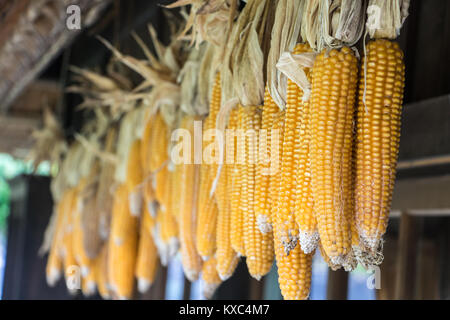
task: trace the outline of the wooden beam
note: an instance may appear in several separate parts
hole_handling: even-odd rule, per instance
[[[406,105],[403,110],[402,121],[402,128],[399,155],[400,169],[403,161],[407,161],[431,157],[446,155],[450,155],[450,94]]]
[[[43,8],[39,7],[41,2],[33,2],[21,13],[21,17],[0,51],[0,75],[2,79],[0,86],[0,110],[5,112],[16,98],[26,87],[48,64],[57,54],[79,34],[81,30],[69,30],[66,25],[66,6],[71,5],[78,5],[81,10],[83,28],[95,22],[103,8],[109,4],[109,0],[101,1],[76,0],[72,1],[50,0],[45,3]]]
[[[329,270],[328,274],[327,291],[327,300],[347,300],[348,292],[348,272],[341,269],[336,271]]]
[[[403,300],[407,300],[414,299],[415,295],[415,287],[416,269],[419,234],[418,219],[405,212],[403,212],[400,219],[399,245],[398,256],[396,282],[396,299]]]
[[[409,215],[450,216],[450,176],[443,176],[441,177],[435,177],[416,179],[406,179],[397,181],[394,190],[392,204],[392,216],[398,216],[400,211],[408,211]]]

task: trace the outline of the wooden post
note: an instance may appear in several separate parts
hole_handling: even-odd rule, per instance
[[[184,279],[183,296],[183,300],[190,300],[191,288],[191,282],[186,278]]]
[[[263,296],[264,278],[259,281],[251,277],[250,280],[250,286],[249,299],[252,300],[262,300]]]
[[[329,270],[328,276],[327,291],[327,300],[346,300],[348,291],[348,274],[345,270],[339,269],[341,270],[333,271]]]
[[[165,299],[165,295],[167,278],[167,267],[161,267],[158,272],[158,274],[155,280],[155,282],[151,290],[152,292],[151,297],[152,295],[152,300],[163,300]]]
[[[414,299],[415,289],[416,261],[418,248],[417,246],[418,240],[418,228],[417,219],[405,212],[403,212],[400,218],[400,222],[398,246],[399,250],[397,266],[396,287],[396,299]]]

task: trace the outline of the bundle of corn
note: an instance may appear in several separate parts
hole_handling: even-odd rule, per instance
[[[159,263],[157,250],[152,237],[151,232],[153,220],[148,212],[147,212],[145,207],[143,207],[140,222],[140,234],[139,242],[136,265],[135,275],[138,281],[138,290],[140,293],[144,293],[148,291],[150,287],[154,282]]]
[[[398,36],[400,28],[408,13],[409,1],[399,1],[385,2],[373,0],[369,2],[367,28],[372,39],[364,49],[364,55],[361,68],[356,123],[357,128],[356,141],[356,165],[355,196],[356,226],[359,237],[358,247],[356,248],[358,261],[364,265],[379,264],[382,260],[382,237],[386,230],[395,176],[400,134],[400,119],[402,111],[403,93],[405,77],[405,66],[403,60],[404,55],[398,44],[386,39],[394,39]],[[381,12],[375,12],[374,8],[381,8]],[[375,13],[380,14],[374,18]]]
[[[111,233],[108,244],[108,274],[109,284],[114,296],[119,299],[131,299],[134,285],[134,274],[138,245],[138,219],[130,214],[128,202],[128,193],[126,185],[122,184],[117,189],[114,198],[112,222],[111,223]]]
[[[382,262],[382,236],[385,231],[394,182],[399,139],[404,77],[403,54],[396,43],[389,41],[396,37],[407,14],[409,1],[287,0],[248,0],[239,14],[236,0],[182,0],[168,7],[192,6],[184,30],[174,34],[168,47],[160,43],[153,28],[149,29],[156,55],[152,53],[141,38],[133,35],[147,59],[141,60],[123,54],[103,40],[119,62],[141,75],[144,80],[136,88],[110,64],[107,76],[75,68],[80,84],[69,89],[84,94],[84,105],[94,109],[95,120],[86,124],[66,153],[59,152],[64,158],[51,185],[56,207],[46,236],[49,253],[46,270],[48,283],[52,286],[61,275],[61,269],[80,268],[82,293],[90,295],[97,290],[105,298],[130,299],[136,277],[139,292],[146,292],[154,281],[159,262],[165,267],[179,252],[185,275],[192,282],[201,275],[204,297],[211,298],[216,288],[233,274],[240,256],[245,256],[250,275],[258,280],[271,269],[275,255],[281,292],[285,299],[307,299],[310,290],[312,259],[317,247],[331,269],[352,270],[359,261],[364,267]],[[361,40],[366,20],[367,33],[372,39],[364,49],[358,86],[358,52],[352,46]],[[47,121],[50,132],[56,131],[55,121]],[[185,39],[196,45],[189,48]],[[203,120],[201,132],[198,125]]]
[[[238,179],[226,183],[233,183],[233,192],[236,196],[240,193],[244,195],[237,206],[235,202],[231,210],[231,242],[236,252],[246,256],[246,261],[250,274],[258,280],[269,271],[272,265],[273,257],[273,243],[271,231],[263,233],[259,228],[255,212],[256,206],[255,196],[256,184],[256,174],[258,159],[258,149],[259,133],[261,125],[261,110],[260,106],[264,104],[265,77],[263,72],[266,65],[274,16],[273,11],[274,1],[248,1],[231,31],[230,40],[227,45],[223,66],[221,70],[222,80],[222,99],[224,109],[235,97],[243,107],[239,107],[239,120],[236,128],[244,131],[244,137],[239,137],[237,142],[238,152],[244,151],[242,162],[235,165],[234,172]]]

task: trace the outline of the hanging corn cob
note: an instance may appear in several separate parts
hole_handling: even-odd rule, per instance
[[[360,258],[364,264],[381,263],[378,253],[382,244],[382,237],[386,230],[395,179],[396,167],[399,144],[405,68],[403,61],[403,53],[397,43],[382,39],[377,39],[369,42],[365,50],[360,77],[360,84],[357,117],[355,198],[356,223],[362,254],[368,256]]]
[[[130,299],[133,293],[134,279],[134,274],[138,241],[137,236],[137,218],[132,216],[129,211],[127,186],[123,184],[117,188],[114,199],[112,223],[111,226],[111,234],[108,245],[108,277],[111,288],[116,298],[121,299]]]
[[[99,255],[96,260],[95,265],[96,275],[96,279],[98,291],[100,295],[103,299],[109,299],[110,297],[109,287],[108,272],[107,265],[108,267],[108,246],[106,243],[102,248]]]
[[[150,287],[154,282],[159,262],[156,246],[151,235],[151,227],[152,219],[149,214],[144,207],[141,216],[140,236],[137,255],[135,275],[138,281],[138,290],[141,294],[147,292]]]
[[[252,276],[258,280],[270,270],[273,262],[273,238],[272,233],[268,232],[264,233],[261,232],[257,223],[254,209],[255,207],[255,187],[256,165],[258,158],[257,147],[258,149],[258,136],[261,124],[261,112],[258,107],[245,107],[243,121],[246,138],[245,147],[245,158],[244,171],[242,179],[242,189],[241,191],[243,200],[242,204],[244,223],[243,231],[246,261],[249,272]]]
[[[311,182],[314,201],[314,205],[321,242],[324,250],[333,264],[349,267],[353,264],[351,248],[351,222],[353,218],[352,195],[352,143],[354,106],[357,82],[357,60],[352,50],[348,46],[338,50],[324,51],[317,56],[313,69],[312,82],[312,94],[310,103],[311,113]]]
[[[218,207],[217,227],[216,238],[217,249],[216,253],[217,267],[217,271],[223,282],[232,275],[238,263],[238,256],[231,246],[231,237],[230,233],[231,227],[231,214],[232,206],[231,202],[228,198],[232,191],[232,184],[233,184],[231,171],[233,166],[224,160],[215,194],[217,199]],[[230,114],[230,117],[228,123],[228,128],[234,128],[236,125],[236,112]],[[227,130],[223,136],[225,140],[225,144],[231,142],[229,137],[224,137],[229,133]],[[232,141],[233,145],[232,151],[234,152],[234,141]],[[231,132],[232,136],[234,139],[234,132]]]
[[[232,248],[241,256],[245,256],[243,230],[244,223],[242,206],[240,204],[241,200],[242,182],[243,172],[245,159],[241,159],[245,156],[245,137],[242,133],[243,129],[244,108],[239,105],[235,112],[237,113],[236,129],[238,134],[236,141],[236,146],[234,149],[235,159],[232,174],[232,181],[233,189],[231,193],[231,216],[230,239]],[[231,114],[233,114],[232,110]]]
[[[215,257],[211,257],[211,258],[203,263],[201,275],[202,285],[202,292],[203,296],[207,299],[211,299],[216,290],[221,283],[222,282],[217,272],[216,268],[217,262]]]
[[[281,176],[279,180],[278,195],[278,202],[275,213],[274,226],[274,242],[278,271],[278,279],[281,291],[284,299],[291,300],[305,299],[309,296],[312,254],[305,254],[300,248],[298,244],[298,228],[295,221],[294,211],[295,205],[295,172],[298,162],[298,150],[295,144],[298,133],[299,117],[300,113],[299,98],[303,95],[303,91],[292,81],[288,79],[287,96],[287,102],[286,106],[281,161]],[[294,54],[299,54],[310,50],[308,45],[300,44],[294,48]]]
[[[186,278],[190,281],[196,281],[201,271],[202,262],[195,245],[197,224],[199,183],[200,167],[198,164],[194,164],[194,141],[190,140],[190,157],[187,163],[180,164],[181,168],[181,174],[179,183],[181,187],[179,211],[179,229],[181,257],[183,268]],[[181,127],[189,132],[189,138],[194,137],[194,121],[196,121],[196,117],[186,116],[182,121]],[[184,159],[189,158],[183,154],[180,156]]]
[[[105,159],[101,159],[101,166],[99,178],[99,182],[96,201],[96,209],[99,213],[99,232],[102,240],[106,240],[109,235],[110,225],[112,212],[113,194],[111,190],[114,183],[114,174],[116,166],[114,162]],[[116,148],[117,132],[116,128],[112,127],[108,132],[105,141],[105,151],[111,154],[113,154]]]
[[[130,211],[132,215],[137,216],[141,213],[142,205],[142,189],[143,173],[140,159],[141,149],[141,140],[137,139],[133,143],[130,149],[127,164],[127,168],[126,183],[129,196],[129,201]]]
[[[259,137],[259,159],[256,170],[255,193],[255,214],[258,227],[262,233],[272,232],[271,216],[270,214],[271,208],[271,199],[269,191],[270,177],[273,174],[278,174],[270,172],[273,165],[270,152],[271,146],[271,137],[274,115],[280,110],[270,96],[268,88],[266,88],[263,110],[262,112],[261,129]]]
[[[217,214],[218,210],[217,206],[216,197],[211,192],[212,185],[217,171],[217,165],[207,163],[214,162],[218,155],[216,152],[216,143],[214,141],[212,146],[214,150],[210,153],[211,159],[204,159],[201,168],[199,199],[199,210],[198,212],[196,241],[197,249],[202,258],[205,260],[212,256],[216,248],[216,234]],[[209,114],[204,122],[203,132],[205,141],[207,135],[211,135],[213,129],[215,128],[217,115],[219,111],[221,98],[220,74],[218,73],[216,77],[212,92]]]

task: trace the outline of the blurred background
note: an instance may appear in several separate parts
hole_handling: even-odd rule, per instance
[[[52,289],[45,282],[46,257],[38,254],[53,207],[49,186],[52,167],[44,162],[35,172],[26,157],[33,143],[31,133],[40,127],[43,109],[48,106],[63,120],[65,136],[70,140],[85,121],[86,115],[75,108],[81,101],[78,95],[65,93],[64,88],[71,83],[69,66],[73,65],[84,68],[105,69],[111,54],[95,37],[100,34],[123,52],[138,57],[143,55],[129,33],[133,30],[144,39],[148,37],[147,26],[150,22],[155,28],[161,41],[168,42],[168,18],[157,4],[166,4],[172,1],[127,0],[82,1],[36,0],[1,0],[0,5],[0,298],[5,299],[86,299],[81,294],[69,295],[62,280]],[[330,271],[319,255],[314,258],[311,299],[450,299],[450,2],[445,0],[411,0],[410,13],[399,40],[406,57],[406,85],[399,164],[390,222],[384,247],[384,261],[381,267],[378,289],[373,288],[375,277],[360,266],[350,274]],[[248,276],[245,264],[242,260],[235,274],[217,290],[214,299],[281,299],[277,281],[276,267],[259,283]],[[179,260],[175,260],[166,268],[161,268],[153,288],[145,295],[136,294],[135,299],[203,299],[198,282],[190,284],[184,277]],[[85,19],[82,30],[68,30],[65,23],[66,16],[48,15],[48,7],[62,13],[69,3],[81,6]]]

